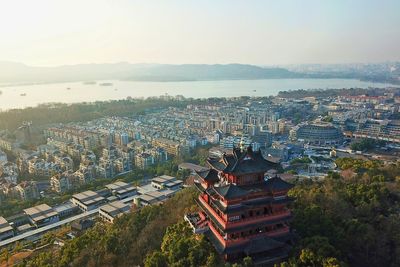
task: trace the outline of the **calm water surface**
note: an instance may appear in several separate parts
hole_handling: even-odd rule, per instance
[[[286,90],[307,89],[350,88],[384,87],[391,86],[387,84],[367,82],[349,79],[270,79],[266,80],[202,81],[178,82],[150,82],[128,81],[102,81],[95,84],[85,84],[81,82],[11,86],[6,86],[0,87],[1,94],[0,97],[0,109],[4,110],[12,108],[18,108],[34,106],[44,103],[57,102],[71,103],[82,102],[87,102],[122,99],[129,97],[144,97],[166,95],[182,95],[186,97],[202,98],[213,97],[256,96],[266,96],[275,95],[280,91]],[[110,82],[112,86],[100,86],[99,83]]]

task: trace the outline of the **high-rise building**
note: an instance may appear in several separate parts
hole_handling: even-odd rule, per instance
[[[129,137],[127,133],[122,133],[120,137],[121,141],[121,145],[123,146],[126,146],[129,142]]]
[[[287,257],[292,241],[292,234],[289,224],[292,215],[286,204],[292,200],[286,195],[292,185],[284,181],[275,174],[279,165],[264,159],[260,151],[253,151],[251,147],[242,149],[234,149],[233,154],[223,154],[221,158],[207,160],[209,169],[198,171],[195,185],[200,192],[197,202],[201,209],[200,213],[184,216],[193,228],[195,233],[204,233],[219,252],[228,261],[240,260],[244,257],[249,256],[257,263],[264,264],[271,264]],[[274,173],[266,178],[265,172]]]

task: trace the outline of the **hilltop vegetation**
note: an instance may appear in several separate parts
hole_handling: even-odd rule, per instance
[[[291,78],[300,78],[305,76],[303,74],[295,73],[282,68],[272,67],[269,68],[244,64],[216,64],[212,65],[202,64],[186,64],[180,65],[158,64],[131,64],[124,62],[112,64],[87,64],[52,67],[33,67],[22,64],[9,62],[0,62],[0,83],[43,83],[66,82],[81,81],[104,80],[125,80],[148,81],[185,81],[208,80],[227,80],[250,79]]]
[[[292,207],[294,217],[291,225],[298,235],[298,239],[289,259],[279,266],[322,266],[327,267],[350,266],[362,267],[367,266],[383,266],[394,267],[400,265],[400,163],[385,166],[380,161],[365,161],[344,158],[336,161],[342,170],[350,170],[355,174],[350,177],[343,177],[338,173],[332,173],[323,181],[308,181],[297,182],[295,187],[290,191],[290,196],[296,197]],[[137,265],[152,266],[220,266],[224,264],[211,246],[203,237],[195,238],[182,219],[183,213],[197,208],[194,202],[197,192],[193,189],[186,189],[161,206],[147,207],[119,219],[114,225],[104,226],[100,224],[79,237],[70,241],[59,251],[42,253],[21,266],[133,266]],[[252,266],[251,260],[247,258],[242,262],[233,266]]]
[[[148,206],[136,211],[117,220],[115,224],[111,225],[98,224],[81,236],[74,239],[67,243],[61,250],[50,253],[41,254],[28,262],[23,266],[133,266],[142,265],[147,254],[160,248],[164,234],[168,226],[172,225],[182,220],[184,214],[194,208],[194,198],[196,194],[193,189],[188,189],[180,192],[162,206]]]
[[[300,182],[291,190],[290,195],[296,198],[293,207],[294,219],[292,225],[299,235],[300,240],[294,249],[292,258],[280,266],[400,266],[400,260],[400,208],[400,163],[386,166],[377,161],[367,161],[344,158],[336,161],[342,170],[350,169],[354,172],[354,176],[346,178],[341,177],[338,173],[331,173],[324,181],[318,182],[306,181]]]

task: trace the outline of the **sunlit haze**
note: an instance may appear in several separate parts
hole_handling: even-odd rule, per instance
[[[400,1],[369,1],[365,0],[351,1],[249,1],[224,0],[218,1],[168,0],[151,1],[58,0],[14,1],[0,0],[0,61],[22,62],[29,65],[46,66],[69,64],[115,62],[125,61],[133,63],[143,62],[152,63],[243,63],[263,65],[309,63],[329,63],[378,62],[400,60]]]

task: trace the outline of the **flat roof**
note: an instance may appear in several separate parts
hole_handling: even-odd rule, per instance
[[[8,224],[7,220],[3,217],[0,216],[0,227],[4,226],[2,225],[4,224]]]
[[[143,185],[137,188],[139,193],[142,194],[144,194],[148,192],[156,191],[156,190],[151,184],[150,182],[149,184]]]
[[[13,229],[9,224],[5,218],[0,216],[0,234],[13,230]]]
[[[76,206],[71,202],[66,202],[66,203],[59,205],[55,207],[54,206],[54,210],[60,213],[61,212],[71,209],[76,208]]]
[[[160,175],[162,176],[158,176],[158,177],[168,180],[174,180],[177,178],[172,176],[166,175]]]
[[[167,187],[171,187],[181,184],[183,184],[183,181],[179,180],[175,180],[177,181],[171,181],[166,184]]]
[[[176,189],[174,190],[170,189],[166,188],[168,189],[164,189],[158,192],[162,193],[162,194],[167,197],[171,196],[175,194],[179,191],[180,191],[180,189]]]
[[[22,225],[18,227],[17,226],[17,231],[21,232],[22,231],[31,230],[29,229],[34,229],[35,227],[29,224],[26,224]]]
[[[152,196],[150,197],[156,198],[160,200],[165,198],[166,197],[165,194],[161,193],[163,192],[158,191],[154,191],[152,192],[148,192],[144,195]]]
[[[114,183],[106,185],[105,187],[112,191],[117,193],[118,194],[123,194],[137,190],[136,189],[136,187],[135,187],[130,184],[120,181]]]
[[[152,182],[160,183],[164,183],[174,181],[178,178],[166,175],[161,175],[163,176],[159,176],[152,179]]]
[[[117,181],[117,182],[109,184],[108,183],[105,187],[111,190],[113,190],[123,187],[128,186],[129,184],[122,181]]]
[[[34,222],[42,220],[55,216],[59,215],[58,214],[53,208],[46,204],[42,204],[37,206],[26,209],[24,209],[24,211]]]
[[[105,198],[101,196],[97,193],[93,191],[89,190],[90,191],[87,191],[73,195],[73,196],[71,197],[76,199],[85,205],[92,205],[104,200]]]
[[[113,217],[115,217],[122,213],[126,213],[129,212],[130,206],[129,204],[126,204],[120,201],[115,201],[110,203],[109,203],[100,207],[100,211],[102,211],[108,214]]]
[[[145,195],[141,195],[138,197],[142,200],[149,202],[154,201],[158,201],[157,197],[151,196],[152,195],[143,194]]]

